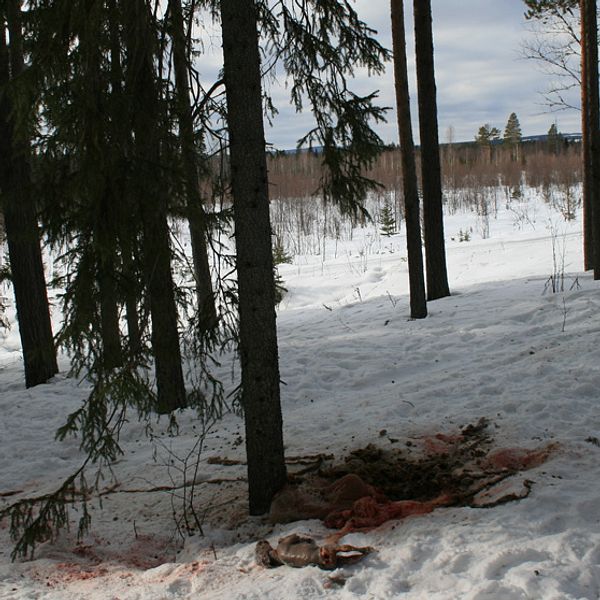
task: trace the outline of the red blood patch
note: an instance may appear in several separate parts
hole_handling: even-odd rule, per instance
[[[547,459],[556,446],[553,443],[543,448],[539,449],[507,448],[501,449],[491,452],[486,458],[485,462],[487,467],[500,470],[519,471],[531,469],[543,464]]]

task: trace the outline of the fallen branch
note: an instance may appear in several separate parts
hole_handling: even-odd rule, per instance
[[[246,462],[241,460],[235,459],[231,459],[224,457],[216,456],[212,456],[207,459],[207,463],[213,465],[215,464],[223,466],[232,466],[243,465],[247,464]]]
[[[190,483],[182,483],[182,484],[171,486],[166,485],[143,489],[144,488],[136,489],[125,489],[109,490],[98,495],[106,495],[114,493],[127,493],[131,494],[136,493],[151,493],[165,491],[174,491],[185,487],[189,487]],[[247,478],[243,477],[238,477],[236,478],[222,478],[202,480],[197,483],[203,484],[213,484],[230,483],[242,481],[247,481]]]

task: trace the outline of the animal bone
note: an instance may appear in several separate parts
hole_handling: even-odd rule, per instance
[[[366,555],[374,551],[372,547],[358,547],[347,545],[327,544],[320,546],[311,537],[295,534],[291,534],[279,540],[277,548],[273,549],[267,540],[262,540],[258,542],[255,550],[256,560],[258,564],[268,568],[284,565],[299,567],[314,565],[327,570],[331,570],[341,565],[355,563]],[[350,557],[342,554],[342,553],[351,553]]]

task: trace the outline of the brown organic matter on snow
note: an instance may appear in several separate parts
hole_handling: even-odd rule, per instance
[[[375,487],[365,482],[361,477],[354,473],[348,473],[330,482],[329,478],[315,477],[310,477],[305,480],[310,484],[288,485],[277,495],[272,503],[270,511],[270,520],[275,523],[290,522],[298,519],[297,515],[301,513],[306,518],[324,519],[332,511],[349,508],[358,500],[364,497],[383,497]]]
[[[550,444],[535,449],[515,448],[493,449],[487,419],[483,419],[455,433],[425,436],[409,441],[404,448],[384,448],[371,444],[350,453],[343,462],[320,468],[318,473],[287,485],[272,502],[270,516],[271,522],[285,522],[315,518],[321,519],[326,526],[346,532],[374,528],[392,519],[400,519],[412,515],[423,515],[443,506],[467,505],[484,507],[527,497],[531,488],[531,482],[517,491],[504,492],[499,483],[521,471],[533,468],[545,462],[558,445]]]
[[[330,543],[319,546],[313,538],[296,534],[291,534],[280,539],[276,549],[272,548],[268,541],[262,540],[257,543],[255,554],[257,563],[268,568],[286,565],[297,568],[312,565],[331,571],[339,566],[355,563],[374,550],[370,547],[357,547],[349,545],[341,545]]]
[[[323,520],[326,527],[340,529],[347,532],[376,527],[392,519],[401,519],[409,516],[426,514],[441,506],[447,506],[452,503],[452,496],[443,495],[431,501],[414,501],[410,500],[390,501],[378,501],[369,495],[354,502],[352,508],[332,513]]]

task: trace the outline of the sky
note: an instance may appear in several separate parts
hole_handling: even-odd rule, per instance
[[[453,141],[472,141],[481,125],[488,123],[502,131],[511,112],[516,112],[524,135],[545,134],[555,120],[560,132],[568,133],[580,131],[580,114],[576,111],[549,113],[543,102],[542,92],[550,87],[551,79],[534,61],[523,59],[520,48],[524,41],[532,36],[524,16],[524,3],[520,0],[432,0],[440,141],[449,141],[449,127],[453,129]],[[270,89],[280,112],[272,127],[267,130],[268,141],[278,148],[294,148],[297,140],[310,126],[310,115],[297,115],[288,102],[286,89],[275,85]],[[378,31],[378,39],[387,48],[391,47],[389,0],[356,0],[354,6],[363,20]],[[355,82],[357,90],[367,93],[379,89],[381,105],[394,107],[393,73],[390,63],[384,76],[370,78],[360,73]],[[411,82],[411,100],[416,98],[412,28],[412,2],[405,0],[408,57]],[[376,129],[385,142],[397,142],[395,112],[389,111],[387,123]],[[417,111],[413,104],[413,117],[415,137],[418,143]]]

